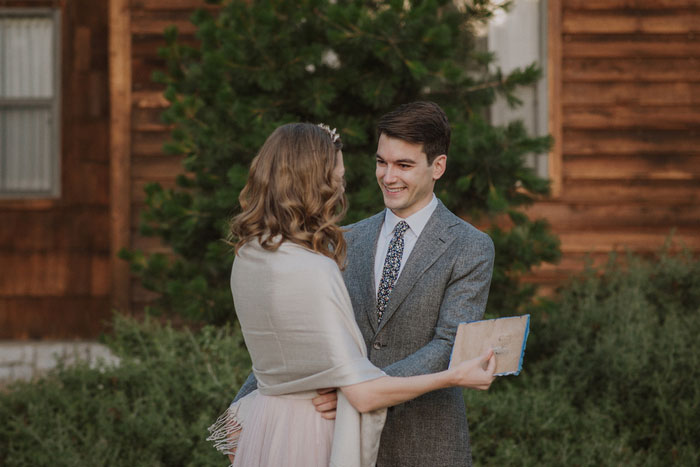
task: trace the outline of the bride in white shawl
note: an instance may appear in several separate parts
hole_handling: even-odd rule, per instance
[[[240,195],[241,212],[232,222],[232,232],[238,239],[231,278],[231,285],[236,311],[252,361],[259,389],[231,406],[209,430],[216,447],[234,459],[233,466],[350,467],[369,467],[374,466],[387,407],[401,403],[430,391],[451,386],[467,386],[486,390],[494,379],[495,359],[492,352],[441,373],[403,378],[389,377],[368,361],[362,336],[354,320],[351,303],[340,272],[345,256],[345,243],[338,222],[345,212],[344,169],[339,136],[327,127],[304,123],[295,123],[281,126],[271,134],[252,163],[246,185]],[[339,387],[336,421],[325,420],[316,412],[311,400],[320,388]]]

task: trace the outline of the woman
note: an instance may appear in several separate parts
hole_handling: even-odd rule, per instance
[[[440,373],[403,378],[387,376],[367,359],[363,338],[354,320],[351,303],[340,272],[345,258],[345,244],[339,222],[345,212],[344,173],[340,137],[328,127],[297,123],[282,126],[271,134],[252,163],[247,183],[240,196],[242,212],[232,222],[232,234],[239,238],[232,271],[231,284],[236,310],[258,383],[258,390],[231,406],[210,430],[218,448],[229,455],[236,454],[232,466],[339,466],[368,467],[374,465],[387,407],[401,403],[430,391],[451,386],[487,389],[494,379],[495,359],[493,352]],[[336,422],[323,419],[310,403],[318,388],[339,387]]]

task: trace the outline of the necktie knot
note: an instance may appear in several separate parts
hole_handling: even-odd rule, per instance
[[[394,238],[398,238],[403,237],[404,233],[409,229],[409,224],[408,226],[407,222],[402,220],[402,221],[398,222],[395,227],[393,231],[393,236]]]

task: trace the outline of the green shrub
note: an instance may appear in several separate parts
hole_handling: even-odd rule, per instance
[[[534,310],[523,372],[517,377],[501,377],[488,392],[465,391],[475,463],[480,466],[700,466],[700,356],[696,344],[700,329],[700,263],[685,255],[663,255],[655,261],[629,257],[624,269],[611,262],[604,272],[590,271],[564,288],[556,302],[546,302]],[[108,344],[121,359],[119,368],[61,368],[40,382],[15,384],[9,394],[0,394],[0,466],[222,466],[226,461],[205,440],[206,428],[227,405],[249,371],[250,363],[238,330],[227,327],[217,330],[208,326],[197,332],[178,331],[152,323],[118,318]]]
[[[628,257],[624,269],[612,259],[606,270],[599,273],[591,270],[562,290],[559,299],[534,311],[523,372],[519,377],[499,379],[488,393],[466,392],[475,459],[478,465],[637,466],[700,465],[700,353],[696,342],[700,333],[700,264],[688,255],[662,255],[654,261]]]
[[[101,366],[92,370],[85,364],[70,368],[60,367],[46,378],[34,383],[13,384],[7,394],[0,394],[0,462],[1,466],[64,466],[68,467],[127,466],[222,466],[227,461],[206,440],[206,429],[226,407],[249,371],[250,362],[239,331],[229,328],[216,329],[207,327],[198,332],[176,331],[147,320],[143,323],[120,317],[115,319],[115,333],[106,343],[121,360],[119,367]]]

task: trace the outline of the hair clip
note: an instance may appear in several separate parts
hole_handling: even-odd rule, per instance
[[[336,128],[331,129],[328,125],[322,123],[318,123],[317,126],[324,130],[326,132],[327,132],[331,139],[333,143],[336,143],[340,137],[338,133],[336,132]]]

